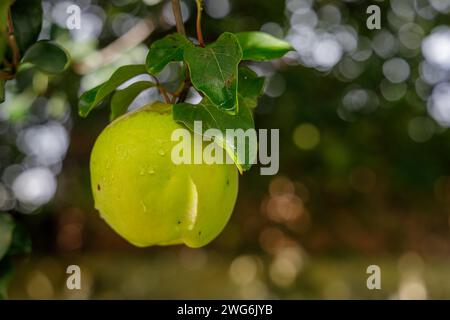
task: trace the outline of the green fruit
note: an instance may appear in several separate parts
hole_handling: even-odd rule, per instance
[[[224,228],[232,212],[237,197],[238,183],[238,172],[233,164],[187,164],[175,165],[171,159],[172,147],[178,143],[170,140],[173,130],[183,128],[172,119],[172,106],[160,103],[156,103],[123,116],[111,123],[99,136],[92,151],[90,164],[92,188],[96,207],[106,222],[120,235],[136,246],[165,245],[185,243],[188,247],[201,247],[213,240]]]

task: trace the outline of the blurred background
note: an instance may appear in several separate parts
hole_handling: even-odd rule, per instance
[[[240,177],[240,190],[237,204],[230,222],[220,236],[208,246],[194,250],[181,246],[138,249],[125,242],[105,224],[93,207],[89,178],[89,156],[95,139],[108,123],[109,110],[105,107],[82,120],[77,114],[77,99],[82,92],[106,80],[119,65],[143,62],[151,41],[175,30],[170,1],[158,0],[109,0],[45,1],[42,39],[52,38],[69,50],[73,60],[71,67],[62,75],[50,77],[33,70],[23,71],[15,81],[8,81],[6,101],[0,107],[0,211],[10,211],[31,235],[33,253],[13,260],[15,269],[8,291],[10,298],[39,299],[112,299],[197,298],[354,299],[358,298],[415,299],[450,298],[450,133],[447,129],[450,123],[450,0],[335,1],[293,0],[205,0],[204,31],[207,41],[212,41],[222,32],[261,30],[288,40],[296,49],[280,61],[251,65],[255,71],[269,78],[255,115],[257,128],[280,128],[280,170],[278,176],[260,176],[257,167]],[[72,264],[80,265],[82,272],[82,290],[66,290],[66,267]],[[182,9],[189,35],[195,36],[195,0],[182,0]],[[368,290],[366,268],[373,264],[381,266],[382,290]],[[368,30],[366,8],[373,3],[381,7],[381,30]],[[81,8],[81,29],[66,30],[67,8],[74,3]],[[149,89],[135,99],[130,110],[160,98],[156,89]],[[164,70],[160,80],[170,87],[177,79],[178,65],[172,64]]]

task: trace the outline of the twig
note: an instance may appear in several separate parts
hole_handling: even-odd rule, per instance
[[[201,24],[202,10],[203,10],[202,5],[202,0],[196,0],[197,8],[197,18],[196,22],[197,38],[201,47],[204,47],[205,45],[204,39],[203,36]]]
[[[176,24],[177,32],[183,35],[186,35],[186,33],[183,20],[182,13],[179,0],[172,0],[172,7],[175,19]]]
[[[106,65],[114,61],[121,56],[121,54],[137,46],[146,39],[147,39],[154,30],[154,25],[152,21],[148,19],[144,19],[139,22],[126,33],[104,48],[100,51],[89,55],[81,61],[74,65],[74,70],[79,74],[86,74],[96,69]]]
[[[173,98],[172,96],[172,100],[168,95],[168,92],[161,84],[159,80],[156,76],[151,75],[156,84],[156,86],[160,92],[164,99],[167,104],[172,103]]]

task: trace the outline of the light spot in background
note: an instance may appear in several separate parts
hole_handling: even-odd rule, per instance
[[[251,284],[252,282],[256,280],[258,272],[258,263],[257,258],[252,256],[246,255],[241,255],[234,259],[231,264],[229,270],[229,275],[231,280],[237,285],[243,286]]]
[[[284,37],[284,33],[283,29],[278,23],[272,22],[268,22],[263,25],[260,30],[263,32],[267,33],[279,38],[283,38]]]
[[[442,126],[449,127],[450,125],[450,85],[450,82],[440,83],[433,88],[432,93],[427,105],[429,114]]]
[[[39,167],[26,170],[17,176],[12,185],[12,189],[17,199],[24,204],[37,207],[46,203],[51,200],[56,190],[56,180],[52,172],[48,168],[40,167]]]
[[[420,78],[428,84],[432,85],[436,84],[445,80],[447,76],[447,72],[443,69],[440,68],[435,65],[431,64],[426,61],[422,61],[419,66]]]
[[[364,89],[356,88],[357,89],[352,89],[345,94],[342,100],[343,107],[349,111],[355,112],[358,111],[371,112],[375,110],[378,106],[379,101],[377,95],[372,91]]]
[[[40,271],[36,271],[32,273],[26,285],[26,291],[30,299],[49,299],[53,298],[54,294],[54,289],[50,279],[49,279],[47,275]]]
[[[306,10],[308,11],[296,12],[290,17],[290,24],[296,28],[302,26],[315,27],[319,21],[315,12],[311,10]]]
[[[450,0],[429,0],[432,7],[436,10],[442,13],[450,13]]]
[[[198,91],[192,88],[190,88],[188,94],[187,98],[186,98],[185,102],[188,103],[196,105],[200,103],[201,102],[203,98]]]
[[[358,38],[357,33],[352,27],[346,26],[338,26],[334,28],[333,29],[333,33],[338,41],[341,45],[345,52],[350,52],[350,53],[355,51],[358,45]]]
[[[391,0],[390,3],[392,9],[395,14],[400,17],[404,19],[409,21],[413,19],[414,19],[415,14],[414,5],[414,1],[408,0]]]
[[[268,217],[273,221],[281,223],[293,221],[299,218],[302,214],[304,210],[303,201],[297,196],[293,194],[285,194],[281,195],[275,196],[270,197],[266,208]]]
[[[312,53],[315,63],[324,68],[328,69],[332,67],[339,62],[342,56],[343,52],[340,43],[333,38],[328,38],[324,38],[319,40],[315,45]]]
[[[393,83],[385,79],[380,83],[380,90],[382,94],[383,97],[388,101],[396,101],[401,99],[405,94],[406,94],[408,86],[404,83]]]
[[[315,148],[319,144],[320,140],[320,133],[316,126],[312,124],[308,123],[304,123],[299,125],[294,129],[293,136],[293,141],[297,147],[303,150],[311,150]]]
[[[312,0],[286,0],[286,7],[290,12],[301,13],[310,10],[312,6],[314,1]]]
[[[84,212],[79,208],[73,207],[75,208],[69,208],[63,211],[59,216],[57,236],[57,243],[59,248],[63,251],[71,251],[76,250],[81,248],[83,244],[83,236],[84,226],[86,222],[86,217]]]
[[[341,21],[341,15],[340,11],[336,6],[332,5],[323,5],[318,11],[318,15],[320,20],[332,25],[338,25]]]
[[[392,58],[392,59],[385,61],[382,68],[384,76],[393,83],[399,83],[403,82],[409,78],[410,72],[410,68],[408,63],[404,59],[398,58]]]
[[[157,4],[161,2],[163,0],[143,0],[144,3],[150,6],[156,5]]]
[[[430,20],[434,19],[437,13],[436,12],[431,5],[430,6],[429,0],[415,0],[414,2],[414,6],[416,11],[418,15],[425,19]]]
[[[348,57],[346,57],[342,59],[338,65],[338,70],[342,76],[348,80],[353,80],[360,76],[364,70],[363,67],[362,63],[360,63]]]
[[[434,134],[436,130],[435,125],[432,120],[427,117],[417,117],[410,120],[408,124],[408,133],[411,139],[416,142],[421,143],[428,141]]]
[[[403,25],[402,25],[399,30],[399,39],[402,44],[407,48],[413,50],[420,48],[422,39],[424,35],[424,31],[423,31],[422,27],[417,24],[413,23],[408,23]]]
[[[229,0],[205,0],[204,4],[206,13],[213,18],[220,19],[224,18],[225,17],[230,13],[231,9],[231,5]]]
[[[422,43],[422,52],[425,58],[428,62],[446,70],[450,70],[450,28],[446,27],[438,27],[433,30],[431,34],[424,39]]]
[[[270,183],[269,188],[269,192],[271,196],[277,196],[285,194],[293,194],[295,191],[295,187],[291,180],[289,178],[281,176],[276,176]]]
[[[1,210],[5,211],[10,210],[14,207],[15,203],[15,199],[12,197],[11,193],[4,185],[0,183],[0,210]]]
[[[390,32],[385,30],[382,30],[377,33],[373,39],[372,43],[372,47],[376,54],[382,58],[388,58],[392,56],[396,53],[397,49],[397,43],[395,38]]]
[[[265,85],[264,93],[268,96],[273,98],[280,97],[286,90],[286,82],[284,78],[281,74],[277,73],[269,78],[266,82],[266,87]]]
[[[68,134],[65,128],[57,122],[49,122],[48,124],[31,127],[20,133],[18,139],[17,144],[19,148],[28,155],[34,157],[38,164],[47,166],[55,164],[61,161],[64,157],[68,148],[69,142]]]
[[[168,24],[172,26],[176,26],[176,22],[173,13],[172,6],[171,2],[166,2],[163,9],[162,13],[164,21]],[[189,8],[184,1],[180,1],[180,6],[183,18],[183,22],[187,22],[189,20],[190,16],[190,10]]]
[[[420,278],[413,277],[409,277],[400,281],[398,292],[398,298],[401,300],[423,300],[427,299],[427,290],[424,281]]]
[[[372,49],[371,42],[368,38],[364,37],[359,37],[358,41],[358,45],[356,51],[351,54],[352,59],[353,59],[360,62],[364,61],[370,58],[372,54]]]
[[[271,280],[277,285],[281,287],[288,287],[294,283],[300,271],[303,266],[303,257],[301,252],[298,248],[294,247],[289,247],[281,250],[276,254],[271,264],[270,263],[269,273]]]

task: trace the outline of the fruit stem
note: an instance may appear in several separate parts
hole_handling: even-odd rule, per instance
[[[201,47],[205,47],[201,24],[202,12],[203,8],[202,7],[202,0],[196,0],[197,8],[197,22],[196,20],[197,37],[198,41]]]
[[[172,0],[172,7],[176,23],[177,32],[183,35],[186,35],[186,33],[183,21],[181,8],[179,0]]]

